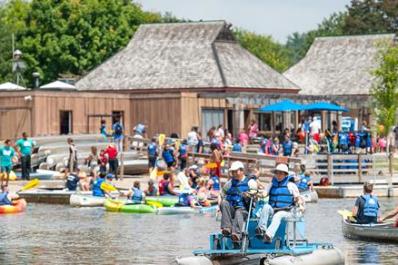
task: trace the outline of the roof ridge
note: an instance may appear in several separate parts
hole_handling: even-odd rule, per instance
[[[371,34],[355,35],[351,35],[333,36],[324,36],[316,37],[314,41],[316,40],[327,39],[351,39],[370,38],[368,39],[376,38],[387,37],[391,36],[395,36],[395,33],[384,33],[380,34],[376,33],[377,34]]]

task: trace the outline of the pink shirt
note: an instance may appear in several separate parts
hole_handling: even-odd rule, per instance
[[[249,127],[249,137],[252,138],[257,137],[258,131],[258,127],[257,123],[255,123]]]
[[[241,132],[239,135],[239,140],[242,145],[247,145],[249,139],[248,135],[244,132]]]

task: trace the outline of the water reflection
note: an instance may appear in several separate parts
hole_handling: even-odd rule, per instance
[[[178,256],[190,255],[192,250],[198,248],[207,248],[209,234],[218,230],[219,224],[212,215],[208,216],[189,215],[183,216],[136,215],[109,213],[100,208],[82,209],[50,205],[30,204],[26,213],[16,215],[0,216],[0,264],[169,264]],[[349,240],[344,238],[341,231],[341,220],[336,210],[353,207],[354,199],[348,200],[322,200],[317,204],[309,204],[306,213],[306,230],[309,240],[313,242],[331,242],[344,251],[347,258],[347,264],[397,264],[398,245],[373,243]],[[394,200],[382,200],[382,205],[392,209]]]

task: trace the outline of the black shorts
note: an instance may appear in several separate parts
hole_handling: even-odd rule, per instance
[[[154,168],[156,165],[156,157],[152,157],[154,158],[149,158],[148,161],[148,165],[150,168]]]

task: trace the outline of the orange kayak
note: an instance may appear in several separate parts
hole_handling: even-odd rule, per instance
[[[0,214],[6,214],[17,213],[25,211],[27,203],[26,203],[25,199],[20,199],[13,201],[13,204],[11,205],[1,205],[0,208]]]

